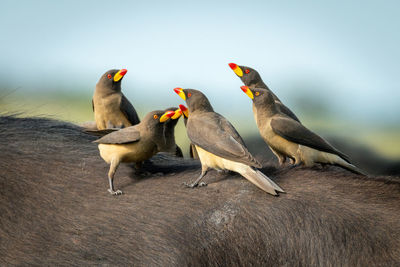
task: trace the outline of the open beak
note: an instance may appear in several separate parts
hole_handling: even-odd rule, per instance
[[[189,114],[188,108],[185,106],[181,104],[180,103],[179,107],[181,111],[186,118],[188,118]]]
[[[234,71],[237,76],[241,77],[243,76],[243,72],[242,70],[237,64],[233,63],[230,63],[228,64],[233,71]]]
[[[160,122],[162,123],[170,119],[171,117],[175,115],[175,111],[168,111],[164,113],[160,118]]]
[[[127,72],[127,69],[122,69],[118,71],[114,76],[114,82],[117,82],[121,80]]]
[[[253,94],[249,88],[248,86],[241,86],[242,91],[245,93],[246,93],[246,94],[249,98],[254,99],[254,95]]]
[[[175,114],[170,118],[174,120],[179,118],[182,114],[182,113],[181,109],[177,109],[176,111],[175,109]]]
[[[178,88],[178,87],[173,90],[184,100],[186,100],[186,97],[184,93],[182,88]]]

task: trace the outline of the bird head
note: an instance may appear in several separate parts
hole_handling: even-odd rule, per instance
[[[209,101],[205,95],[201,92],[197,90],[193,89],[183,89],[178,87],[174,89],[174,90],[181,98],[187,102],[188,108],[190,112],[194,112],[195,110],[212,111],[213,111],[213,109]]]
[[[272,95],[267,89],[261,88],[251,88],[247,86],[241,86],[242,91],[252,100],[254,104],[274,105],[274,100]]]
[[[97,85],[101,87],[101,88],[105,88],[117,91],[119,90],[120,92],[121,88],[121,82],[123,78],[127,72],[127,69],[119,69],[121,70],[116,69],[112,69],[103,74],[100,79]]]
[[[241,66],[234,63],[228,63],[229,66],[234,72],[242,81],[246,86],[255,86],[259,85],[262,80],[258,72],[255,70],[249,67],[245,66]]]

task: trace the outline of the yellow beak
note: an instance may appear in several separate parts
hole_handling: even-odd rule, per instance
[[[184,100],[186,100],[186,97],[184,93],[182,88],[175,88],[174,91]]]
[[[243,72],[242,70],[237,64],[233,63],[230,63],[228,64],[233,71],[234,71],[237,76],[241,77],[243,76]]]
[[[182,111],[180,109],[176,109],[178,110],[175,110],[175,114],[170,118],[174,120],[179,118],[182,114]]]
[[[189,114],[188,108],[185,106],[181,104],[179,105],[180,109],[185,117],[188,118]]]
[[[127,70],[126,69],[122,69],[120,70],[115,74],[113,79],[115,83],[116,82],[117,82],[122,79],[127,72]]]
[[[249,88],[248,86],[241,86],[242,91],[245,93],[246,93],[246,94],[249,98],[254,99],[254,95],[253,94]]]
[[[168,111],[164,113],[160,118],[160,122],[162,123],[168,120],[173,116],[175,115],[175,112],[173,111]]]

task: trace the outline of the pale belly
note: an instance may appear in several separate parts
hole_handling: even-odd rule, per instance
[[[141,162],[150,158],[157,153],[156,146],[150,147],[153,149],[142,149],[143,146],[136,143],[132,143],[130,144],[99,144],[98,146],[100,153],[101,157],[108,163],[110,163],[112,159],[117,158],[121,162]]]
[[[249,167],[248,166],[242,163],[237,162],[226,159],[223,158],[215,155],[205,150],[198,146],[195,146],[200,160],[202,165],[218,170],[229,170],[237,172],[241,172],[239,171],[243,168]]]
[[[111,101],[109,100],[105,101],[103,100],[99,100],[96,102],[96,106],[94,114],[97,127],[100,130],[110,128],[122,128],[132,126],[132,125],[120,109],[120,104],[117,98]]]

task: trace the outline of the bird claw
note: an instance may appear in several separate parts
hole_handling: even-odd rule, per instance
[[[198,188],[199,187],[207,186],[207,183],[203,182],[202,182],[198,184]]]
[[[203,182],[195,184],[196,183],[189,184],[185,182],[182,184],[189,188],[201,187],[206,186],[207,186],[207,183]]]
[[[112,191],[114,190],[108,189],[108,192],[110,192],[110,194],[115,195],[122,195],[122,191],[120,190]]]
[[[195,183],[189,184],[185,182],[184,181],[183,185],[189,188],[194,188],[198,186],[198,184],[193,184]]]

